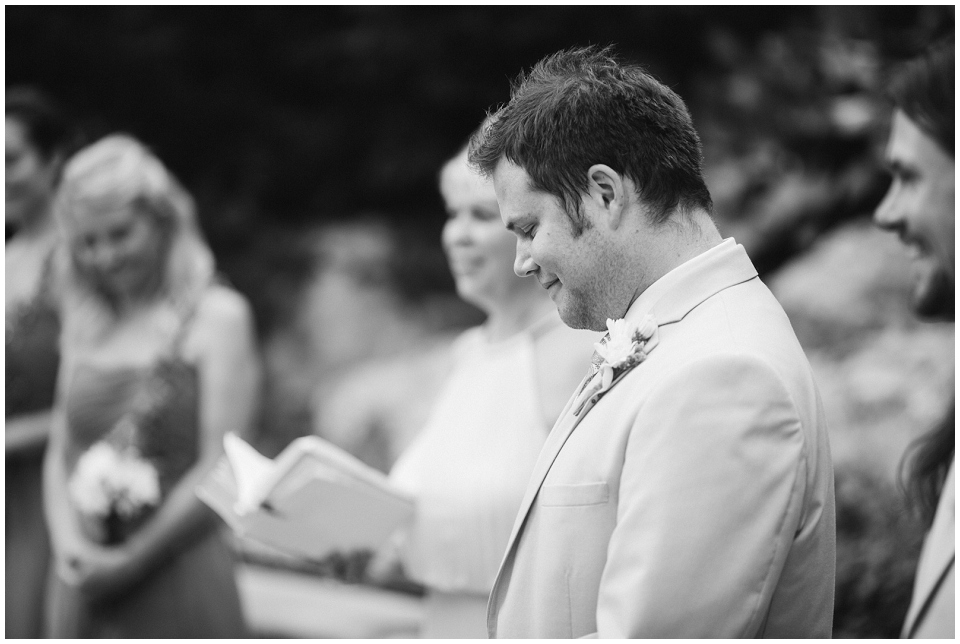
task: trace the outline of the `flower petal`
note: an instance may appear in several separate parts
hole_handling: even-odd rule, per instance
[[[615,333],[618,327],[618,323],[622,323],[622,320],[615,320],[608,318],[606,322],[606,327],[607,325],[608,332],[612,337]]]

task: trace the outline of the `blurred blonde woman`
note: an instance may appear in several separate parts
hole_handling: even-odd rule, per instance
[[[468,167],[465,148],[445,165],[440,176],[440,189],[449,215],[441,238],[459,295],[488,314],[484,323],[463,333],[454,343],[455,366],[439,394],[427,423],[391,469],[391,479],[417,496],[417,513],[413,525],[400,538],[400,557],[405,573],[428,588],[421,638],[486,638],[486,604],[533,466],[550,429],[588,368],[597,334],[571,330],[562,323],[550,298],[535,279],[521,279],[514,273],[515,239],[503,226],[493,185]]]
[[[50,416],[59,362],[58,340],[60,328],[54,295],[52,261],[58,234],[51,210],[56,185],[72,136],[62,112],[46,97],[28,88],[10,88],[6,96],[5,141],[6,160],[5,203],[7,224],[16,232],[5,244],[5,442],[6,446],[5,503],[6,536],[5,599],[5,635],[9,638],[34,638],[41,637],[44,589],[50,550],[42,512],[41,483],[42,461],[50,426]]]
[[[219,455],[225,431],[250,432],[257,412],[260,374],[250,309],[244,297],[216,280],[213,257],[197,226],[193,201],[162,163],[135,138],[114,134],[80,151],[67,163],[54,209],[65,241],[58,263],[61,277],[62,361],[51,437],[44,468],[44,501],[54,551],[48,601],[49,636],[70,638],[109,637],[129,638],[238,637],[245,633],[230,551],[221,539],[213,515],[195,496],[193,487]]]

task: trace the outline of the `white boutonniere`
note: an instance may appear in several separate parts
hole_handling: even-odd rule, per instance
[[[595,402],[617,381],[632,368],[643,362],[656,344],[658,326],[654,317],[648,313],[637,325],[632,325],[624,319],[607,319],[608,337],[607,341],[594,344],[596,351],[602,360],[596,373],[583,389],[575,402],[575,415],[579,415],[589,400]]]

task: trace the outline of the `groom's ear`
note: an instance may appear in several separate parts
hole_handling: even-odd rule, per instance
[[[621,175],[605,164],[595,164],[588,169],[587,198],[595,210],[611,229],[616,230],[622,221],[626,204],[626,198],[624,181]]]

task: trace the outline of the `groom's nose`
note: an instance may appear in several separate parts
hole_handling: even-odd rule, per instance
[[[525,277],[534,273],[539,268],[532,258],[530,254],[528,245],[518,240],[517,244],[515,261],[514,266],[514,270],[517,275],[521,277]]]

